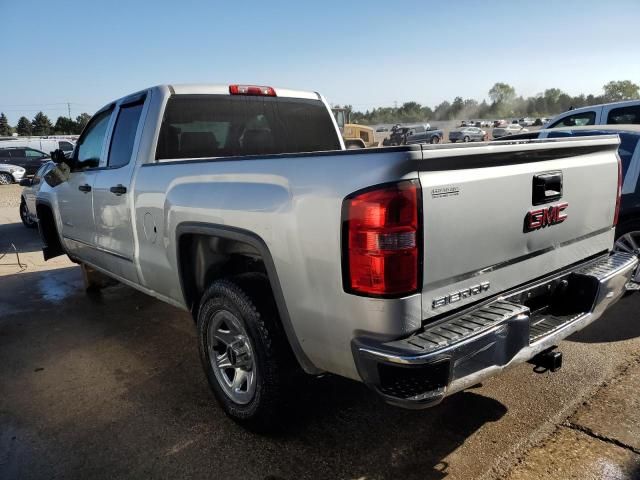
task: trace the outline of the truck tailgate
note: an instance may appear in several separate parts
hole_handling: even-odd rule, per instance
[[[424,246],[422,303],[423,318],[427,319],[494,295],[548,274],[611,248],[614,234],[613,224],[618,184],[618,136],[608,136],[567,141],[471,147],[442,149],[425,147],[419,176],[423,190]]]

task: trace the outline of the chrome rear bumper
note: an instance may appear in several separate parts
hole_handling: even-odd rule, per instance
[[[537,354],[555,346],[559,341],[589,325],[624,294],[626,285],[638,264],[636,256],[624,253],[615,253],[588,262],[556,275],[531,284],[486,303],[430,324],[408,337],[380,344],[366,338],[356,338],[353,342],[353,350],[358,370],[364,382],[373,388],[389,403],[409,408],[424,408],[438,403],[446,396],[465,389],[506,368],[529,360]]]

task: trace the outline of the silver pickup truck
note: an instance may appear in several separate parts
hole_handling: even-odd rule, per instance
[[[289,392],[300,371],[315,375],[327,372],[364,382],[389,403],[410,408],[425,408],[514,364],[529,361],[542,368],[558,369],[561,357],[554,348],[561,339],[593,322],[623,294],[638,260],[631,254],[611,252],[620,194],[618,137],[610,136],[520,144],[419,145],[346,151],[326,101],[316,93],[256,86],[167,85],[150,88],[110,103],[94,115],[79,139],[71,160],[56,154],[57,167],[46,177],[47,191],[35,200],[46,259],[66,253],[72,260],[192,313],[197,327],[202,364],[216,398],[231,417],[251,428],[268,428],[292,396]]]

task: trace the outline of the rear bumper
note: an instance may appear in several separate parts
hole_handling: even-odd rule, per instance
[[[382,343],[366,338],[357,338],[351,343],[359,373],[364,382],[375,390],[389,403],[408,408],[424,408],[437,404],[446,396],[470,387],[510,366],[529,360],[537,354],[555,346],[559,341],[589,325],[624,294],[626,285],[638,264],[637,257],[624,253],[615,253],[588,262],[561,273],[526,286],[497,299],[430,324],[408,337],[393,341]]]

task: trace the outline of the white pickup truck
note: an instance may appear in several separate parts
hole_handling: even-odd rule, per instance
[[[74,261],[192,313],[197,327],[202,364],[214,394],[230,417],[252,428],[268,428],[288,401],[295,401],[290,389],[300,371],[315,375],[327,372],[364,382],[389,403],[410,408],[427,407],[507,367],[525,361],[554,371],[561,365],[557,342],[597,319],[623,293],[638,260],[631,254],[611,253],[620,195],[618,137],[611,136],[520,144],[420,145],[346,151],[326,101],[317,93],[256,86],[167,85],[150,88],[110,103],[94,115],[79,139],[71,160],[55,151],[58,167],[46,176],[47,192],[37,198],[37,213],[46,259],[65,253]]]

